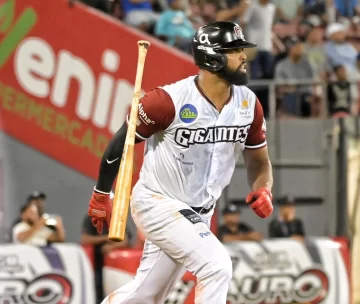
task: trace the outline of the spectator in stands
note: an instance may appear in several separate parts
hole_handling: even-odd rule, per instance
[[[221,8],[226,8],[228,9],[237,8],[245,5],[247,7],[251,2],[251,0],[219,0],[219,4]],[[233,19],[229,19],[231,20],[226,20],[229,21],[233,21]],[[237,16],[234,16],[234,18],[237,18]]]
[[[285,39],[285,44],[287,51],[287,56],[278,63],[275,70],[275,78],[278,80],[285,80],[290,79],[294,80],[301,79],[312,79],[314,74],[309,61],[308,62],[307,56],[304,56],[304,44],[299,40],[297,36],[292,36]]]
[[[286,19],[287,20],[292,20],[301,18],[301,17],[303,13],[304,0],[290,0],[292,1],[286,0],[274,0],[272,1],[276,6],[276,7],[280,9],[283,15]],[[279,21],[284,21],[284,17],[283,19]]]
[[[104,13],[108,14],[110,11],[110,1],[108,0],[82,0],[80,1]]]
[[[38,209],[39,215],[42,216],[44,212],[44,208],[46,199],[46,194],[42,192],[38,191],[35,191],[29,195],[28,196],[26,202],[31,202],[35,203]],[[13,230],[14,226],[22,221],[21,217],[19,217],[15,219],[11,225],[11,231]],[[12,231],[9,236],[9,240],[8,241],[12,242]]]
[[[314,77],[314,73],[309,61],[304,54],[304,46],[297,36],[292,36],[285,39],[285,44],[287,51],[287,56],[278,62],[275,68],[275,79],[280,82],[301,80],[306,81],[311,81]],[[278,88],[278,93],[281,99],[281,109],[289,114],[297,116],[311,116],[311,103],[314,95],[311,85],[303,85],[298,87],[291,85],[284,85]]]
[[[280,213],[278,218],[272,220],[269,225],[269,237],[274,238],[280,238],[289,237],[299,240],[304,240],[305,233],[302,220],[296,217],[296,211],[294,198],[287,196],[286,198],[280,199],[278,203],[280,207]]]
[[[21,222],[15,225],[12,230],[12,236],[13,242],[17,243],[21,243],[31,245],[44,246],[50,243],[55,242],[63,242],[65,239],[65,229],[64,229],[61,217],[51,218],[46,217],[40,215],[39,210],[36,203],[34,199],[26,202],[26,203],[21,209]]]
[[[104,228],[102,235],[98,235],[96,228],[92,225],[91,218],[87,215],[86,215],[83,222],[83,229],[81,239],[81,243],[84,245],[89,245],[93,246],[94,265],[95,271],[95,279],[96,299],[96,303],[101,303],[104,297],[103,284],[103,279],[102,272],[104,264],[104,255],[108,254],[113,250],[119,248],[129,247],[129,242],[131,238],[130,232],[126,231],[126,239],[122,242],[113,242],[108,239],[108,231]]]
[[[197,30],[200,27],[206,23],[201,15],[202,9],[201,10],[200,0],[188,0],[190,1],[184,0],[185,1],[187,5],[185,10],[188,17],[192,23],[193,27]]]
[[[229,205],[222,211],[224,223],[219,229],[219,240],[224,243],[235,241],[260,241],[264,238],[260,233],[256,232],[252,227],[245,223],[240,221],[240,211],[238,207],[234,205]]]
[[[192,38],[195,32],[195,30],[191,22],[185,13],[184,10],[183,0],[169,0],[170,8],[162,13],[159,19],[156,24],[155,29],[155,35],[156,35],[166,41],[169,45],[174,46],[188,53],[192,52],[191,51],[191,46]]]
[[[241,21],[242,25],[245,29],[247,39],[257,44],[257,54],[254,60],[250,63],[251,73],[251,79],[271,79],[273,76],[273,64],[274,58],[272,52],[273,45],[272,38],[272,27],[277,11],[276,6],[268,0],[253,1],[246,11]]]
[[[321,25],[322,25],[321,20],[318,16],[313,15],[306,18],[304,22],[309,26],[309,30],[306,36],[304,46],[304,52],[306,55],[313,70],[315,78],[320,79],[324,79],[326,75],[326,71],[327,65],[323,42],[323,33]]]
[[[152,8],[154,12],[159,13],[159,14],[168,9],[169,9],[169,5],[168,0],[151,0]],[[183,4],[184,8],[187,7],[187,0],[181,0]]]
[[[238,22],[238,24],[240,19],[241,21],[244,14],[247,10],[251,2],[252,1],[244,0],[236,1],[228,0],[222,2],[220,7],[217,13],[216,18],[217,21],[229,21]]]
[[[310,32],[311,28],[311,27],[308,22],[307,19],[302,19],[296,26],[296,30],[294,34],[295,35],[303,42],[305,42],[309,32]]]
[[[352,44],[346,41],[346,29],[344,25],[339,23],[332,23],[327,27],[326,31],[326,35],[328,40],[325,44],[325,52],[327,56],[329,66],[331,71],[335,66],[343,65],[346,69],[348,74],[349,79],[353,79],[355,72],[357,57],[358,52]]]
[[[357,100],[352,97],[352,87],[348,79],[346,69],[341,65],[334,67],[334,70],[337,80],[328,84],[328,96],[327,94],[328,103],[329,115],[335,117],[344,117],[350,114],[356,114],[357,108]]]
[[[304,0],[304,4],[303,9],[304,9],[304,13],[303,13],[305,17],[309,15],[317,15],[321,17],[321,19],[322,19],[326,20],[327,6],[327,4],[325,0]]]
[[[120,2],[121,1],[112,1],[111,3],[110,12],[112,16],[113,17],[118,20],[123,20],[124,18],[124,14],[122,6]]]
[[[223,4],[222,0],[218,1],[219,0],[201,0],[201,16],[205,24],[208,23],[212,22],[216,20],[217,12],[221,9]]]
[[[137,28],[146,32],[151,31],[151,29],[155,24],[159,18],[159,14],[153,11],[152,6],[151,0],[122,0],[122,5],[125,16],[125,22],[129,25]]]
[[[338,13],[342,16],[350,18],[357,14],[357,13],[359,10],[359,5],[358,0],[334,0],[335,7]]]

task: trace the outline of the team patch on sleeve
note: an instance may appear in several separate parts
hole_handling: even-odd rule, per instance
[[[195,224],[201,222],[202,222],[202,220],[200,216],[193,211],[188,209],[184,209],[179,211],[180,215],[181,214],[188,220],[193,224]]]

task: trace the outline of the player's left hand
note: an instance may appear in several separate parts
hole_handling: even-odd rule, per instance
[[[272,199],[272,195],[270,191],[265,188],[261,188],[255,191],[254,191],[247,195],[246,199],[246,203],[250,205],[251,209],[261,218],[265,218],[271,215],[273,211]]]

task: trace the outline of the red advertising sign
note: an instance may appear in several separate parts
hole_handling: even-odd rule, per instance
[[[147,91],[157,86],[172,82],[197,73],[197,68],[193,65],[192,58],[170,49],[155,40],[127,27],[115,20],[81,4],[69,5],[67,0],[0,0],[0,108],[1,128],[8,134],[55,159],[92,178],[97,178],[99,160],[109,140],[125,120],[125,116],[132,99],[138,53],[137,41],[141,39],[150,40],[152,44],[149,50],[145,66],[142,89]],[[137,174],[142,161],[143,145],[137,145],[135,176],[133,180],[137,180]]]
[[[0,232],[4,227],[4,223],[5,207],[5,203],[4,186],[4,176],[3,161],[4,160],[0,159]],[[1,144],[1,140],[0,138],[0,142]],[[0,240],[1,242],[1,238],[0,236]]]

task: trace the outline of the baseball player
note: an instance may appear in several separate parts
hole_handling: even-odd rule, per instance
[[[195,304],[225,304],[229,285],[232,275],[232,262],[222,243],[211,233],[209,228],[215,205],[223,190],[230,182],[239,154],[242,153],[246,164],[248,181],[251,191],[245,200],[259,217],[266,218],[272,213],[272,169],[267,150],[265,133],[266,129],[262,107],[254,93],[246,87],[247,81],[245,48],[252,48],[257,46],[245,40],[239,25],[231,22],[215,22],[202,27],[195,33],[192,45],[195,63],[200,69],[198,74],[168,85],[154,89],[141,98],[138,109],[137,142],[145,141],[144,160],[139,179],[133,189],[130,203],[132,216],[138,228],[146,237],[141,262],[134,279],[108,296],[101,304],[162,304],[175,284],[187,270],[197,277]],[[100,234],[105,223],[109,226],[111,214],[110,194],[120,163],[127,130],[126,121],[110,142],[101,160],[99,176],[90,201],[88,212]]]

